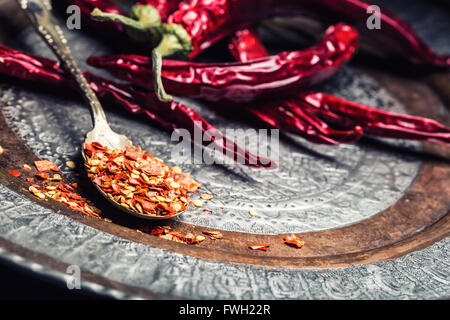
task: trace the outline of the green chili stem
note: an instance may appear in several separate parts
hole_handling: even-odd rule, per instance
[[[174,99],[171,95],[167,94],[164,88],[162,81],[162,58],[161,47],[159,46],[153,50],[152,53],[153,76],[153,79],[155,92],[159,100],[165,102],[170,102]]]

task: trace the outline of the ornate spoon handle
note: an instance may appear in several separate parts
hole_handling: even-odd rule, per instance
[[[68,46],[67,41],[61,28],[52,16],[51,11],[52,8],[49,0],[17,0],[21,7],[28,15],[34,27],[56,55],[64,66],[72,75],[78,84],[82,92],[85,99],[90,106],[94,127],[98,125],[109,127],[104,111],[97,97],[90,87],[87,81],[83,75]]]

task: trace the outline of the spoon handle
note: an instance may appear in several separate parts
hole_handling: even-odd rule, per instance
[[[104,111],[97,97],[90,87],[87,81],[83,75],[68,46],[67,41],[61,28],[52,16],[51,11],[52,8],[49,0],[17,0],[22,9],[27,13],[34,27],[49,46],[64,66],[66,70],[70,72],[78,84],[86,101],[90,106],[94,127],[100,125],[109,127]]]

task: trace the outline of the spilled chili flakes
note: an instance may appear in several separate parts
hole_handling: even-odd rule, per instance
[[[73,210],[80,211],[88,215],[96,217],[101,217],[98,215],[102,212],[89,203],[89,201],[83,198],[79,195],[73,192],[74,188],[68,188],[68,184],[60,184],[56,185],[49,185],[45,186],[33,185],[29,187],[29,191],[40,200],[45,200],[47,197],[57,201],[68,206]]]
[[[258,250],[267,251],[269,249],[270,245],[271,244],[265,243],[261,244],[257,244],[249,245],[249,248],[253,250]]]
[[[41,172],[43,173],[37,173],[35,176],[43,180],[45,180],[49,178],[49,174],[45,172]]]
[[[39,161],[34,161],[34,163],[36,167],[39,172],[52,171],[60,172],[60,168],[54,163],[50,161],[46,160],[37,160]]]
[[[151,229],[149,233],[158,237],[168,240],[180,243],[189,244],[196,244],[201,242],[205,240],[205,236],[199,235],[195,236],[194,234],[190,233],[185,235],[175,230],[173,232],[169,226],[162,227],[158,227]],[[145,228],[137,231],[145,232],[149,232]]]
[[[85,164],[89,171],[88,175],[94,183],[100,187],[107,195],[111,199],[126,208],[142,214],[161,216],[169,217],[186,209],[189,202],[188,192],[196,192],[201,184],[193,180],[187,173],[182,174],[180,168],[166,166],[162,160],[147,153],[139,147],[130,146],[123,150],[111,150],[95,142],[84,146],[86,158]]]
[[[83,212],[88,215],[100,218],[101,210],[96,208],[86,199],[74,192],[74,191],[78,184],[75,183],[71,185],[58,182],[62,180],[61,174],[53,174],[51,177],[47,171],[60,171],[60,169],[52,162],[45,160],[34,161],[35,166],[38,171],[35,175],[43,185],[34,184],[29,187],[29,191],[39,200],[44,200],[50,198],[67,206],[74,210]],[[30,171],[33,169],[28,165],[24,163],[24,169]],[[34,179],[29,177],[25,180],[30,183],[33,183]]]
[[[222,233],[218,231],[204,230],[203,233],[204,234],[209,236],[211,240],[223,239],[223,235]]]
[[[288,235],[283,238],[286,244],[293,245],[299,248],[303,247],[304,243],[303,239],[293,234],[289,235]]]
[[[21,174],[19,171],[13,170],[9,170],[8,172],[15,177],[19,177]]]

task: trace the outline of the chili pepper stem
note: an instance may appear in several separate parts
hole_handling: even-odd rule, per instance
[[[155,92],[159,100],[165,102],[170,102],[174,99],[171,95],[167,94],[164,88],[162,81],[162,56],[169,56],[177,53],[183,51],[183,47],[180,43],[179,39],[176,35],[171,33],[168,33],[163,36],[161,41],[157,47],[152,51],[153,78]]]
[[[157,46],[152,52],[153,75],[154,88],[155,90],[156,95],[160,101],[165,102],[170,102],[174,99],[171,95],[167,94],[164,88],[162,81],[162,56],[161,52]]]

